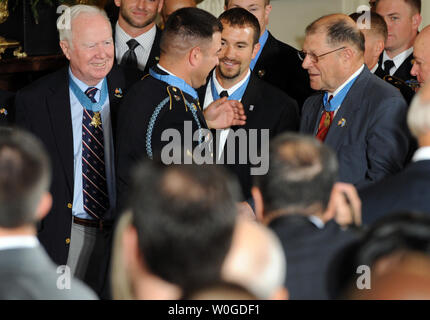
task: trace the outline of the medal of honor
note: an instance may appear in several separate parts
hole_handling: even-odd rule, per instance
[[[93,117],[92,118],[92,122],[91,120],[90,126],[94,126],[96,128],[100,126],[101,126],[102,122],[101,121],[100,112],[95,112]]]

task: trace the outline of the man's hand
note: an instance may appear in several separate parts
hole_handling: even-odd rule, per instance
[[[335,214],[334,220],[341,226],[346,227],[351,225],[360,226],[361,224],[361,201],[356,190],[354,186],[350,184],[338,182],[334,185],[331,196],[329,205],[329,209],[333,210]]]
[[[224,97],[211,103],[203,112],[207,123],[210,129],[224,129],[228,128],[232,126],[240,125],[244,125],[246,122],[246,118],[243,106],[239,101],[235,100],[228,100]]]

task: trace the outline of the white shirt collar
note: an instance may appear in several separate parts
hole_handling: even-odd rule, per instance
[[[415,152],[413,157],[412,160],[414,162],[425,160],[430,160],[430,146],[426,146],[428,147],[421,147]]]
[[[311,215],[311,216],[308,217],[308,218],[312,224],[313,223],[318,229],[323,229],[325,225],[323,221],[319,218],[316,216]]]
[[[251,73],[250,69],[248,69],[247,75],[239,82],[232,87],[228,89],[223,88],[218,81],[216,75],[216,70],[214,70],[212,75],[217,92],[220,93],[225,90],[227,91],[229,96],[233,94],[240,86],[246,82],[249,77],[250,77]]]
[[[379,67],[379,63],[375,63],[377,64],[372,68],[373,69],[369,71],[372,71],[370,72],[374,74],[378,68]]]
[[[331,93],[332,92],[328,92],[328,96],[333,95],[333,97],[337,95],[347,84],[361,73],[364,69],[364,63],[358,70],[351,75],[351,77],[346,80],[341,86],[337,88],[335,92]]]
[[[153,42],[155,38],[156,32],[156,28],[155,23],[154,25],[151,29],[135,38],[134,39],[146,50],[151,50]],[[117,21],[115,29],[115,37],[119,37],[125,44],[128,40],[132,39],[132,37],[124,31],[121,27]]]
[[[413,47],[410,48],[404,51],[392,59],[389,57],[385,50],[384,51],[383,55],[383,59],[382,63],[384,64],[386,60],[392,60],[394,63],[396,69],[398,69],[407,58],[413,53],[414,49]]]
[[[168,70],[163,67],[159,64],[157,64],[157,67],[161,70],[169,74],[178,78],[181,78],[177,76]]]
[[[69,66],[69,74],[70,76],[80,89],[84,92],[90,87],[95,87],[100,90],[101,90],[103,81],[105,79],[100,80],[98,84],[94,86],[90,86],[86,84],[75,76],[72,72]]]
[[[38,246],[39,242],[36,236],[3,236],[5,237],[0,237],[0,250],[18,249],[25,248],[34,248]]]

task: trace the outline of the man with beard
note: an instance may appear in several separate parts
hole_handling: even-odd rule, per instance
[[[220,63],[213,72],[206,87],[199,89],[200,102],[204,109],[211,103],[225,96],[232,100],[237,100],[242,102],[247,120],[245,126],[228,128],[217,132],[216,139],[217,143],[216,158],[219,163],[220,157],[238,177],[246,200],[251,197],[250,190],[252,185],[251,166],[250,158],[245,163],[240,160],[243,155],[239,151],[243,143],[241,135],[244,129],[248,138],[246,150],[251,150],[254,143],[250,138],[250,130],[258,130],[256,142],[262,141],[258,146],[257,151],[268,150],[268,146],[260,138],[264,129],[268,129],[270,138],[284,131],[296,131],[299,125],[298,108],[296,102],[279,89],[259,79],[257,75],[251,73],[250,64],[260,48],[259,40],[260,30],[258,20],[254,15],[242,8],[234,8],[224,12],[219,18],[223,26],[220,59]],[[231,142],[235,142],[234,148],[229,147]],[[233,161],[229,161],[233,153],[235,156]]]
[[[148,73],[150,68],[158,63],[160,52],[160,48],[161,30],[156,26],[155,21],[157,14],[161,12],[164,0],[114,0],[115,4],[119,9],[119,16],[114,30],[115,38],[115,56],[118,63],[126,69],[128,79],[133,82],[137,81],[144,75]]]

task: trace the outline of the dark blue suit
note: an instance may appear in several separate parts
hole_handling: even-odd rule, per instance
[[[363,223],[368,224],[387,214],[405,210],[410,211],[414,211],[426,213],[430,215],[430,160],[424,160],[411,163],[404,171],[394,176],[388,178],[360,191],[360,197],[362,200],[362,213]]]
[[[324,300],[329,299],[327,277],[331,261],[339,251],[357,238],[358,234],[351,230],[342,230],[334,220],[328,221],[322,229],[317,228],[306,216],[298,214],[296,215],[284,215],[276,218],[269,223],[269,228],[275,232],[282,244],[286,258],[287,264],[287,276],[285,284],[290,294],[290,299],[295,300],[307,299],[320,300]]]
[[[407,104],[398,90],[374,75],[365,67],[349,91],[336,115],[325,139],[325,144],[331,147],[337,154],[339,165],[339,181],[351,183],[358,187],[380,180],[386,176],[400,171],[403,167],[408,153],[409,145],[406,123]],[[323,93],[319,93],[307,99],[303,108],[300,132],[316,136],[321,115],[323,111]]]

